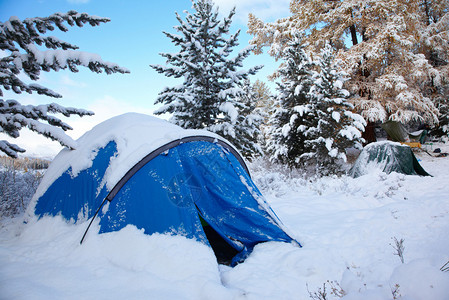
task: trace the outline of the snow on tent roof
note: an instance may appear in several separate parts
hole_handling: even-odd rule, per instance
[[[117,155],[111,160],[105,175],[103,184],[110,191],[126,173],[129,169],[139,162],[143,157],[162,146],[176,140],[191,136],[205,136],[225,141],[224,139],[217,135],[208,131],[202,130],[187,130],[161,119],[147,115],[136,113],[127,113],[107,120],[97,125],[81,137],[76,142],[77,146],[75,150],[64,149],[57,155],[48,169],[34,197],[32,198],[40,197],[45,190],[64,172],[70,168],[73,176],[75,176],[81,171],[90,167],[99,149],[106,146],[110,141],[114,141],[117,146]]]
[[[222,138],[210,132],[199,130],[187,130],[153,117],[132,113],[113,118],[98,125],[77,140],[78,146],[76,150],[62,150],[51,164],[29,206],[27,213],[29,217],[55,216],[60,215],[67,220],[80,221],[93,220],[98,213],[100,233],[116,231],[132,224],[148,234],[157,233],[179,234],[210,244],[208,233],[211,227],[239,256],[246,256],[257,243],[269,241],[297,242],[287,233],[283,225],[252,181],[245,164],[237,151]]]

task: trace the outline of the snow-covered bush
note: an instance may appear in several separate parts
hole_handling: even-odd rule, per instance
[[[5,217],[11,217],[24,211],[35,192],[39,184],[43,174],[43,170],[37,170],[29,168],[34,162],[34,166],[38,166],[39,169],[47,166],[46,162],[33,160],[30,165],[27,160],[2,160],[2,164],[0,167],[0,218]]]
[[[440,97],[436,103],[436,105],[438,109],[440,114],[439,117],[439,123],[437,127],[433,129],[430,133],[433,137],[441,138],[444,142],[444,140],[448,140],[449,136],[449,100],[448,98]],[[449,87],[446,89],[449,90]],[[446,92],[447,95],[449,92]],[[444,96],[444,94],[441,95]]]

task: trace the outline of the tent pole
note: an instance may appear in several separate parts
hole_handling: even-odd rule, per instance
[[[87,228],[84,233],[82,238],[80,242],[80,244],[82,244],[85,237],[90,227],[97,215],[107,199],[107,196],[102,202],[101,204],[95,213],[90,222]]]

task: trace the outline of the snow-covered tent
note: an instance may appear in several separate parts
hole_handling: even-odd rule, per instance
[[[75,222],[86,221],[96,216],[101,233],[117,231],[130,224],[144,230],[146,234],[161,233],[177,234],[196,239],[214,247],[205,231],[217,234],[233,249],[236,261],[249,253],[256,244],[268,241],[297,242],[286,233],[281,222],[269,206],[251,179],[246,166],[238,152],[224,139],[208,131],[183,129],[166,121],[142,114],[129,113],[108,120],[98,125],[78,139],[76,150],[64,149],[57,155],[47,171],[28,209],[28,213],[39,217],[60,215],[64,218]]]
[[[349,175],[353,177],[358,177],[367,174],[373,169],[380,170],[388,174],[394,172],[410,175],[430,176],[422,167],[419,163],[410,147],[396,142],[386,141],[381,141],[379,142],[371,143],[365,146],[354,165],[349,171]]]

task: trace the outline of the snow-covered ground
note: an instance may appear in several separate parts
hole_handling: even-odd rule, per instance
[[[342,299],[387,299],[442,300],[449,299],[449,273],[439,270],[449,259],[449,157],[432,157],[423,152],[417,154],[421,164],[433,177],[407,176],[395,173],[388,175],[374,170],[369,174],[355,179],[347,177],[308,180],[267,169],[256,163],[252,165],[253,178],[279,217],[304,247],[300,248],[289,244],[274,242],[259,245],[245,262],[233,268],[217,264],[212,250],[197,242],[179,236],[155,235],[149,236],[130,226],[118,232],[89,236],[81,246],[79,242],[87,224],[71,225],[57,218],[45,218],[34,224],[24,225],[21,218],[1,220],[0,233],[0,299],[310,299],[309,293],[323,292],[324,283],[328,299],[339,299],[331,293],[333,287],[345,295]],[[403,263],[398,255],[396,241],[403,241]],[[449,143],[431,146],[441,148],[443,152],[449,152]]]

